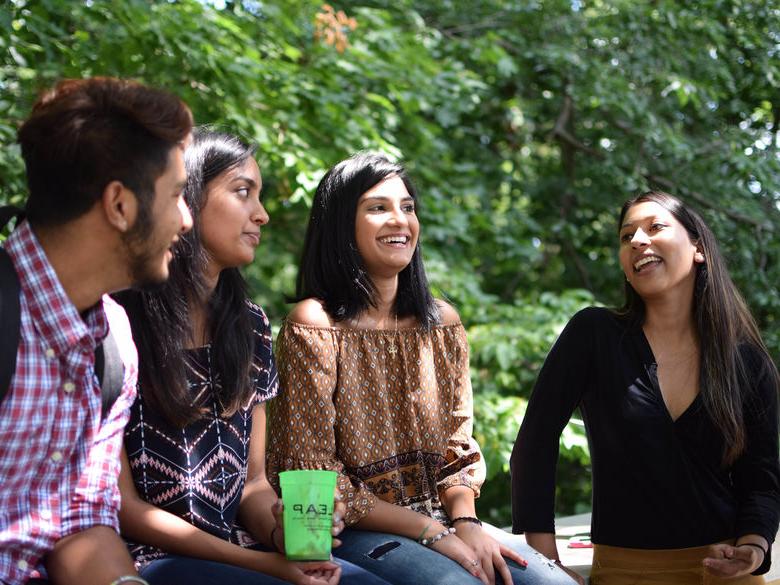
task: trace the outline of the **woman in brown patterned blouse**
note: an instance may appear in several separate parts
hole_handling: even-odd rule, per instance
[[[278,340],[279,372],[283,390],[271,408],[268,466],[272,481],[278,471],[289,469],[331,469],[339,472],[339,488],[347,506],[345,531],[335,555],[359,565],[393,583],[430,585],[460,583],[572,583],[565,574],[516,537],[482,523],[476,518],[474,502],[485,476],[485,463],[472,435],[472,403],[466,335],[455,309],[431,297],[421,259],[416,193],[403,168],[379,154],[359,154],[336,165],[323,178],[314,198],[297,285],[298,303],[282,327]]]

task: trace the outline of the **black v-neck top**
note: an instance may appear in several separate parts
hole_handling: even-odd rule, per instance
[[[701,546],[753,533],[773,542],[780,517],[780,464],[778,460],[778,397],[766,365],[758,353],[746,346],[743,351],[751,372],[743,408],[748,449],[729,469],[721,466],[724,438],[711,421],[699,395],[677,420],[672,419],[661,395],[653,353],[643,331],[605,308],[588,308],[575,315],[558,338],[540,373],[511,456],[513,532],[554,532],[555,473],[560,435],[575,408],[580,407],[588,436],[592,462],[593,501],[592,536],[593,543],[640,549],[671,549]],[[769,557],[757,573],[769,569]]]

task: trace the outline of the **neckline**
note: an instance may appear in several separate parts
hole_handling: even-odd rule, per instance
[[[646,365],[653,389],[661,403],[668,420],[674,425],[693,412],[701,400],[701,388],[694,398],[682,412],[674,419],[665,400],[662,392],[658,375],[658,364],[649,341],[646,336],[642,326],[638,323],[636,330],[640,345],[640,349],[643,355],[643,361]]]
[[[397,329],[389,328],[378,329],[366,328],[354,328],[329,326],[311,325],[302,323],[286,318],[283,324],[305,329],[350,333],[363,334],[374,334],[385,335],[406,332],[427,332],[423,327],[419,325],[412,327],[401,327]],[[463,327],[462,322],[457,320],[457,322],[448,324],[436,324],[431,327],[431,331],[439,329],[445,329]]]

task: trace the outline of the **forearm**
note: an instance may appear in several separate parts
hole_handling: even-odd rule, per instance
[[[378,499],[372,510],[354,525],[355,528],[399,535],[415,540],[419,539],[424,531],[426,536],[432,536],[443,531],[445,527],[437,521],[427,516],[397,505],[392,504]]]
[[[134,565],[124,542],[114,530],[107,526],[95,526],[86,530],[66,536],[57,542],[54,548],[44,559],[49,578],[55,585],[68,585],[76,582],[82,585],[107,585],[119,577],[125,575],[137,575]]]
[[[560,560],[554,533],[525,533],[526,540],[527,544],[545,556],[550,559],[556,560]]]
[[[445,510],[451,519],[462,517],[476,517],[475,504],[475,493],[470,487],[464,486],[453,486],[440,493],[440,497]]]
[[[757,534],[747,534],[737,538],[736,545],[746,544],[748,543],[757,544],[764,548],[764,551],[768,549],[769,545],[768,541],[764,537]]]
[[[750,572],[756,571],[763,565],[770,551],[770,544],[763,536],[756,534],[745,534],[737,539],[735,543],[737,547],[743,546],[756,549],[760,548],[763,552],[759,552],[757,556],[757,561],[755,566],[751,567]]]
[[[272,507],[278,498],[268,480],[264,477],[246,484],[239,509],[239,518],[242,524],[259,543],[276,548],[270,539],[271,532],[276,524],[272,511]]]
[[[260,570],[259,564],[263,564],[265,556],[270,558],[271,553],[262,553],[246,549],[210,534],[194,526],[185,520],[139,499],[134,500],[125,498],[120,513],[120,522],[123,535],[137,542],[150,545],[169,553],[229,564],[255,570]]]

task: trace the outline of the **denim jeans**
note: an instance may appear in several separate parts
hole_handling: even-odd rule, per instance
[[[171,555],[163,559],[152,561],[139,572],[151,585],[285,585],[285,581],[257,572],[227,564],[199,559]],[[378,577],[356,566],[342,560],[334,559],[342,568],[340,585],[390,585]]]
[[[352,529],[348,528],[338,536],[343,545],[333,550],[333,554],[340,559],[348,561],[379,576],[394,585],[482,585],[479,580],[471,575],[456,562],[441,554],[410,539],[396,535]],[[574,581],[553,563],[525,543],[523,539],[484,523],[483,529],[502,544],[518,552],[528,562],[528,566],[524,568],[511,561],[507,561],[514,585],[573,585]],[[504,585],[501,577],[496,573],[496,585]]]

